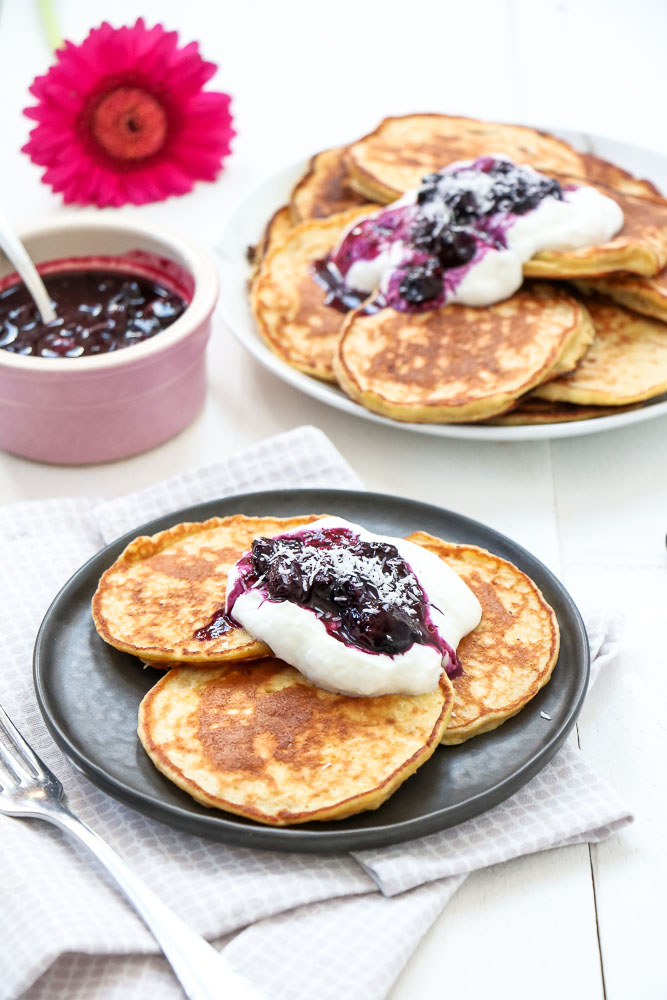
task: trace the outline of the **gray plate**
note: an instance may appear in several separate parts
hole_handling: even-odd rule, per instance
[[[190,507],[144,524],[101,550],[70,579],[50,606],[37,636],[34,657],[34,680],[39,706],[53,738],[77,767],[107,793],[134,808],[173,827],[216,840],[259,848],[298,851],[335,851],[376,847],[421,836],[465,821],[503,801],[536,774],[555,755],[575,721],[585,695],[589,670],[589,649],[581,616],[568,593],[546,567],[516,543],[478,522],[431,505],[381,494],[330,490],[294,490],[246,494]],[[314,512],[332,512],[379,533],[403,536],[420,529],[451,541],[479,545],[513,562],[536,582],[557,614],[561,632],[561,652],[550,683],[517,715],[498,729],[456,747],[441,747],[381,808],[339,821],[286,828],[274,828],[203,807],[156,771],[135,735],[139,701],[164,672],[141,668],[136,659],[109,646],[98,637],[91,620],[90,603],[101,574],[137,534],[152,534],[179,522],[233,514],[289,516]]]

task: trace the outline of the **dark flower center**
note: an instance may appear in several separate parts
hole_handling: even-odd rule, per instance
[[[125,87],[121,86],[104,95],[92,112],[91,128],[94,138],[107,154],[115,158],[125,160],[136,160],[146,158],[158,152],[166,139],[168,123],[165,109],[154,96],[147,91],[138,87]]]

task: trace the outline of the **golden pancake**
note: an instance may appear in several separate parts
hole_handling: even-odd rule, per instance
[[[379,806],[435,751],[451,715],[453,700],[452,687],[444,672],[437,690],[418,696],[392,695],[350,698],[315,687],[291,667],[273,657],[249,663],[195,670],[187,668],[172,670],[149,691],[140,705],[138,734],[155,767],[195,799],[204,804],[274,826],[343,818]]]
[[[515,407],[503,414],[491,418],[486,422],[491,425],[506,426],[518,426],[559,423],[594,419],[615,414],[636,408],[637,404],[624,407],[587,406],[541,399],[529,394],[519,400]]]
[[[344,314],[324,304],[327,292],[313,277],[313,263],[325,257],[338,242],[345,230],[359,217],[372,211],[377,206],[365,206],[322,219],[303,223],[292,230],[284,241],[269,253],[253,286],[251,304],[260,335],[270,349],[285,362],[298,370],[325,380],[333,381],[332,360]]]
[[[318,515],[283,518],[234,516],[193,523],[182,523],[152,536],[140,536],[131,542],[101,578],[92,603],[93,620],[100,636],[114,647],[155,663],[185,662],[192,663],[246,659],[267,655],[269,648],[220,616],[224,613],[227,574],[257,536],[274,536],[317,519]],[[198,638],[196,633],[217,621],[220,625]]]
[[[636,312],[656,318],[667,324],[667,266],[654,276],[644,277],[628,274],[615,274],[604,277],[574,282],[578,288],[588,294],[602,294]]]
[[[653,398],[667,392],[667,325],[630,311],[614,303],[593,298],[585,300],[595,329],[595,339],[573,372],[546,383],[534,390],[534,395],[544,399],[587,405],[608,406],[623,406]]]
[[[584,175],[585,165],[580,155],[567,143],[551,135],[528,127],[487,122],[466,118],[427,113],[385,118],[376,129],[347,148],[345,160],[352,186],[369,199],[384,203],[391,202],[410,189],[418,188],[424,175],[434,172],[455,161],[473,159],[485,155],[504,153],[518,163],[526,163],[541,171]]]
[[[367,199],[349,187],[347,180],[347,171],[343,158],[344,148],[340,147],[321,152],[311,158],[308,170],[292,191],[290,202],[291,219],[293,224],[313,219],[326,217],[367,203]]]
[[[526,276],[545,278],[577,278],[601,275],[616,271],[627,271],[644,275],[654,275],[667,264],[667,201],[656,195],[652,198],[641,198],[619,192],[595,183],[596,188],[619,204],[624,214],[624,225],[618,234],[607,243],[575,250],[561,251],[541,251],[523,265],[523,271]],[[564,185],[568,183],[580,184],[581,180],[575,177],[558,177],[559,181]]]
[[[604,159],[588,153],[579,154],[584,166],[584,176],[588,183],[599,184],[625,194],[651,199],[663,200],[661,192],[650,180],[638,178],[616,165]]]
[[[334,373],[345,392],[370,410],[403,421],[441,423],[480,420],[506,410],[520,396],[558,371],[571,368],[592,340],[593,332],[585,307],[556,285],[526,285],[509,299],[483,309],[454,305],[423,313],[403,313],[387,308],[365,316],[361,310],[350,314],[344,323],[334,360]]]
[[[421,545],[438,555],[465,581],[482,605],[482,618],[476,629],[462,639],[457,651],[464,673],[452,679],[455,695],[454,709],[442,743],[456,744],[496,728],[523,708],[549,680],[558,657],[560,637],[556,616],[533,581],[511,563],[481,548],[450,543],[420,531],[408,536],[408,540]]]
[[[292,228],[292,224],[289,206],[283,206],[276,211],[270,219],[265,229],[261,241],[251,250],[249,258],[252,265],[252,270],[250,278],[250,284],[254,281],[261,267],[262,262],[269,252],[284,241]]]

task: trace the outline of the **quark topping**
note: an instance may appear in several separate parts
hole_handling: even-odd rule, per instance
[[[452,677],[461,672],[455,650],[462,636],[478,624],[482,612],[478,602],[465,583],[434,554],[403,539],[376,535],[339,518],[325,518],[281,536],[257,539],[229,574],[226,612],[256,638],[265,641],[277,656],[296,667],[314,684],[346,694],[373,695],[394,693],[419,694],[436,688],[443,667]]]
[[[341,309],[353,307],[375,292],[375,299],[365,307],[371,312],[388,305],[402,312],[420,312],[454,302],[483,307],[512,295],[523,283],[522,264],[542,250],[572,250],[609,241],[623,225],[623,213],[617,203],[590,186],[562,185],[525,165],[518,165],[504,155],[494,155],[454,164],[425,177],[419,190],[408,192],[398,201],[352,224],[327,260],[314,262],[313,277],[327,289],[327,303]]]

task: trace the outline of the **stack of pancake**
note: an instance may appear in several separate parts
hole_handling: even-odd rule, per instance
[[[482,622],[461,642],[458,651],[464,673],[451,681],[443,671],[438,689],[418,696],[350,697],[317,688],[224,615],[227,573],[258,536],[274,536],[316,519],[319,515],[285,518],[233,516],[177,525],[158,534],[136,538],[102,576],[91,606],[96,629],[106,642],[166,672],[145,697],[139,709],[139,738],[159,771],[201,803],[275,826],[341,818],[379,806],[443,744],[456,744],[493,729],[518,712],[550,678],[559,653],[559,631],[555,615],[535,584],[517,567],[481,548],[450,543],[418,531],[408,539],[434,552],[462,577],[482,604]]]
[[[375,131],[348,146],[315,154],[304,176],[293,189],[289,203],[274,213],[254,254],[249,294],[259,333],[269,348],[289,365],[316,378],[336,383],[353,399],[373,411],[398,420],[434,423],[489,421],[498,424],[527,424],[589,419],[645,404],[667,392],[667,204],[651,182],[638,179],[608,161],[578,152],[561,139],[530,128],[431,114],[386,118]],[[565,184],[592,185],[621,205],[625,221],[622,229],[609,243],[577,250],[539,253],[524,265],[525,283],[514,296],[486,308],[451,305],[425,312],[408,313],[386,308],[367,314],[361,308],[346,312],[325,303],[327,292],[313,277],[313,263],[327,256],[354,222],[420,185],[423,176],[454,162],[499,153],[531,166]]]

